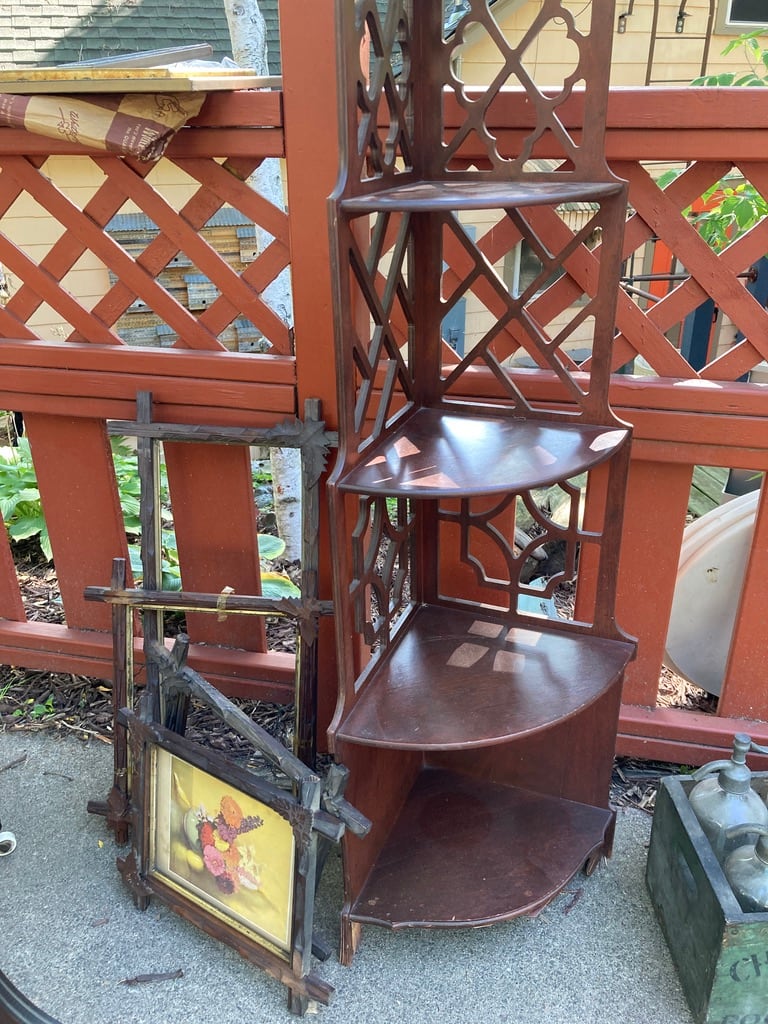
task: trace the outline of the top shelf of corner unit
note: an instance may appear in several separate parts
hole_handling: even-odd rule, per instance
[[[474,210],[543,205],[554,205],[577,201],[585,202],[601,200],[619,194],[624,187],[621,181],[590,182],[578,181],[553,181],[449,180],[418,181],[340,199],[340,208],[348,213],[367,213],[385,211],[429,212],[439,210]]]
[[[340,478],[338,486],[343,491],[369,494],[431,498],[454,495],[460,496],[483,495],[530,489],[573,477],[609,458],[628,438],[628,430],[623,427],[520,418],[509,415],[470,415],[423,407],[408,415],[388,434],[366,451],[359,462]]]

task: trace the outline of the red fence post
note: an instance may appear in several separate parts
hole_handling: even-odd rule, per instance
[[[334,0],[280,0],[280,17],[287,186],[292,259],[295,344],[299,416],[306,398],[320,398],[325,423],[333,430],[337,424],[335,376],[334,334],[327,200],[335,185],[339,165]],[[319,641],[319,715],[318,737],[321,745],[336,702],[337,682],[333,630],[331,620],[321,622]],[[331,573],[326,500],[321,492],[319,589],[322,597],[330,595]]]

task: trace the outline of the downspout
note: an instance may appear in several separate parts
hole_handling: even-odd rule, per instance
[[[709,14],[705,33],[705,37],[700,76],[706,75],[707,71],[707,67],[715,17],[715,0],[710,0],[709,7]]]
[[[659,0],[654,0],[653,16],[650,34],[648,57],[647,61],[645,81],[645,86],[651,85],[653,62],[655,51],[655,46],[658,30],[659,8]]]

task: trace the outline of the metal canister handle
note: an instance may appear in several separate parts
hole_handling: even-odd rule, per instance
[[[753,834],[763,837],[768,837],[768,827],[755,823],[746,823],[728,827],[724,832],[726,838],[737,838],[742,835]]]

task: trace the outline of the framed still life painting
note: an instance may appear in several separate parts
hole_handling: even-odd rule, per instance
[[[272,949],[288,952],[291,946],[296,842],[291,822],[280,812],[278,799],[271,795],[272,807],[263,794],[258,799],[156,743],[151,750],[151,797],[149,847],[150,870],[185,897],[246,936]]]
[[[145,909],[151,899],[159,899],[177,913],[279,979],[289,990],[289,1009],[300,1016],[314,1003],[328,1003],[333,989],[309,969],[313,943],[313,905],[316,875],[318,834],[337,841],[340,823],[319,809],[319,780],[300,762],[294,762],[304,779],[288,779],[286,790],[263,779],[245,767],[157,723],[144,721],[126,708],[119,715],[127,729],[135,773],[131,802],[133,822],[131,852],[117,864],[140,909]],[[286,751],[292,766],[295,759]]]

